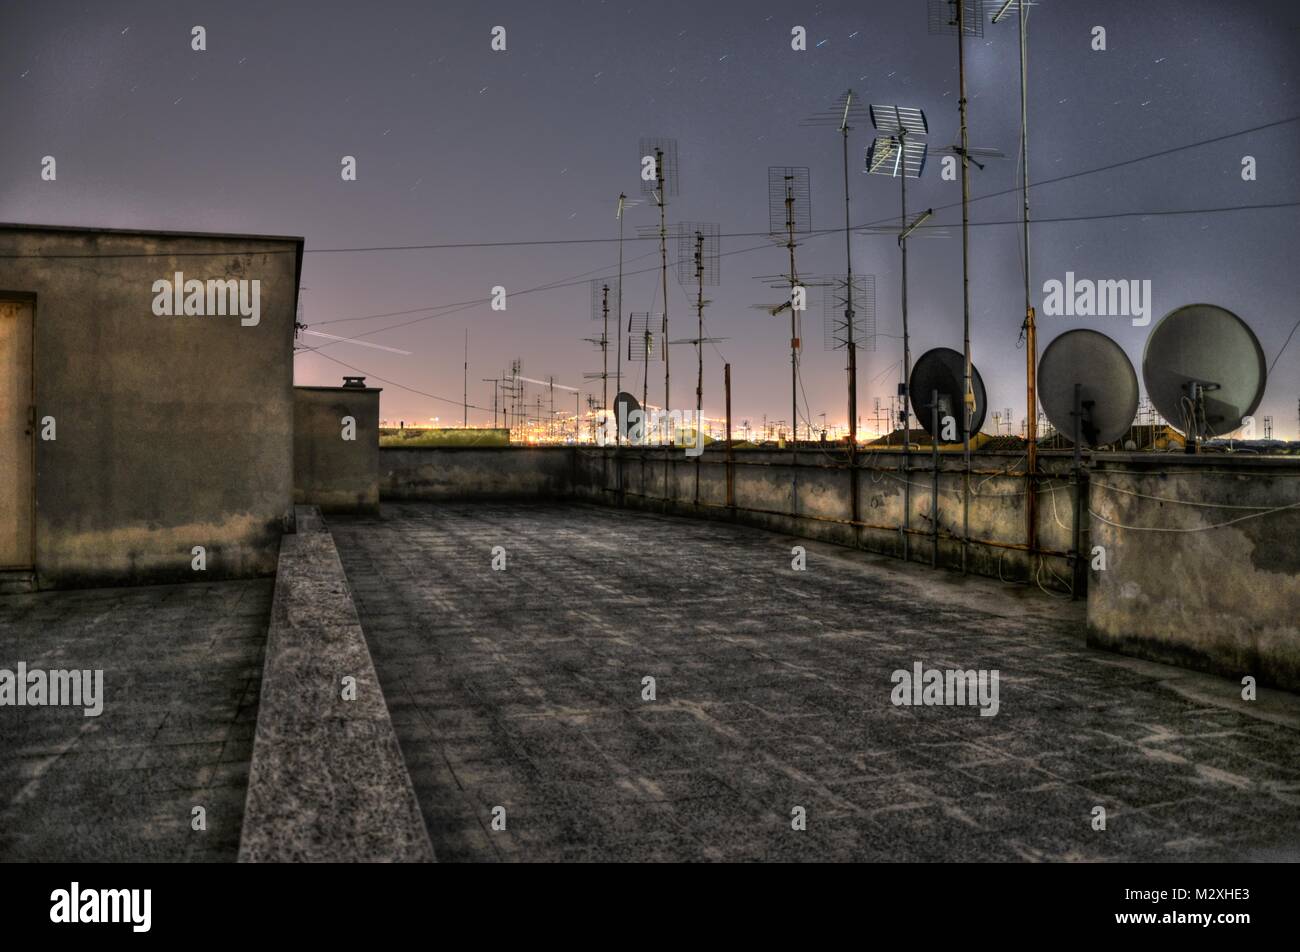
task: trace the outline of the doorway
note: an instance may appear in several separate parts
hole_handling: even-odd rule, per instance
[[[0,299],[0,570],[12,569],[29,570],[33,567],[34,437],[33,334],[34,301]]]

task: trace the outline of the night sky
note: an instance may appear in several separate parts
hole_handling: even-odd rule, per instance
[[[768,230],[767,166],[810,166],[814,230],[843,226],[839,133],[798,124],[852,86],[864,101],[919,106],[928,114],[932,149],[958,140],[956,38],[929,35],[922,0],[826,3],[716,2],[79,2],[0,3],[0,221],[306,236],[304,320],[323,331],[413,353],[409,355],[306,336],[295,366],[297,384],[332,384],[357,367],[383,388],[383,418],[460,420],[463,333],[469,328],[470,403],[491,406],[491,378],[522,357],[524,375],[590,388],[582,373],[600,370],[586,279],[615,273],[618,192],[640,199],[638,138],[672,136],[680,143],[681,192],[669,202],[668,219],[718,222],[722,235],[721,286],[708,289],[707,333],[725,340],[705,352],[705,413],[722,415],[722,355],[732,364],[735,420],[788,417],[788,319],[750,308],[782,297],[755,277],[783,270],[785,250],[761,237],[724,237]],[[1291,0],[1044,0],[1030,12],[1030,182],[1082,171],[1300,115],[1300,5]],[[1271,363],[1297,320],[1300,262],[1296,206],[1242,211],[1044,222],[1031,232],[1036,305],[1048,278],[1151,279],[1154,322],[1177,305],[1203,301],[1229,307],[1253,326]],[[1300,121],[1031,190],[1036,219],[1300,202]],[[1017,223],[1019,215],[1019,192],[971,205],[972,349],[994,409],[1024,410],[1024,352],[1016,347],[1024,309]],[[960,190],[932,155],[922,180],[909,183],[909,208],[940,207],[931,221],[950,235],[911,242],[909,292],[914,357],[934,345],[961,349]],[[1016,186],[1020,99],[1015,16],[967,42],[970,145],[1007,154],[970,173],[974,197]],[[877,276],[877,349],[860,357],[860,407],[869,429],[872,398],[894,391],[900,334],[899,253],[890,235],[853,238],[855,271]],[[821,306],[805,314],[803,367],[810,415],[844,422],[844,354],[823,351]],[[860,172],[870,124],[851,137],[852,222],[870,225],[899,214],[897,181]],[[1300,384],[1300,332],[1278,360],[1258,416],[1273,415],[1275,436],[1295,438]],[[658,311],[658,241],[627,241],[624,311]],[[1120,317],[1052,318],[1040,313],[1040,345],[1073,326],[1111,334],[1139,368],[1147,329]],[[809,276],[844,270],[843,232],[828,231],[800,245],[800,270]],[[694,350],[673,348],[673,406],[694,406]],[[324,253],[325,248],[585,240],[595,243]],[[688,294],[670,277],[670,336],[694,336]],[[494,284],[513,292],[554,283],[568,286],[510,297],[504,314],[483,303],[453,311],[438,306],[487,299]],[[628,211],[627,234],[658,220],[651,204]],[[357,181],[340,180],[341,156],[357,157]],[[792,26],[807,27],[808,51],[791,51]],[[206,27],[207,52],[191,50],[191,26]],[[57,181],[41,181],[42,156],[57,158]],[[1242,156],[1256,157],[1258,181],[1241,180]],[[493,26],[507,28],[507,51],[490,50]],[[1092,26],[1106,27],[1107,51],[1090,49]],[[375,375],[449,400],[445,403],[373,379]],[[653,365],[652,398],[662,396],[662,365]],[[491,412],[470,410],[471,422],[490,423]]]

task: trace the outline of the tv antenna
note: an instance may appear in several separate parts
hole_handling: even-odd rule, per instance
[[[907,241],[912,232],[933,213],[928,209],[909,223],[906,199],[906,183],[909,178],[919,178],[924,169],[927,155],[928,122],[922,109],[896,105],[872,104],[870,113],[876,135],[866,153],[866,173],[897,178],[900,184],[900,223],[897,238],[902,258],[901,287],[901,302],[903,337],[903,360],[899,395],[902,399],[903,449],[903,463],[905,472],[910,466],[910,420],[907,392],[911,370],[910,335],[908,316]],[[903,559],[910,558],[910,481],[904,485],[905,498],[903,526],[901,531]]]
[[[666,210],[666,200],[669,195],[676,197],[679,193],[678,156],[676,139],[660,137],[642,137],[639,142],[642,167],[641,187],[643,193],[652,196],[659,209],[659,236],[661,261],[662,321],[661,334],[664,341],[668,341],[668,272]],[[670,406],[670,361],[666,346],[663,350],[665,392],[664,405],[665,409]],[[653,177],[646,178],[647,160],[653,158]]]
[[[697,337],[672,341],[671,344],[693,344],[697,351],[697,419],[702,427],[703,393],[703,344],[715,344],[723,338],[704,337],[704,308],[709,303],[704,296],[704,285],[716,286],[720,279],[720,241],[718,224],[689,222],[678,224],[678,279],[684,283],[687,273],[692,274],[696,282]],[[698,466],[696,480],[698,498]]]
[[[1186,436],[1186,452],[1199,453],[1202,440],[1223,436],[1240,428],[1255,412],[1263,398],[1267,376],[1267,363],[1258,339],[1242,319],[1229,310],[1208,303],[1181,306],[1163,317],[1151,331],[1143,355],[1142,374],[1148,395],[1159,413]]]
[[[824,276],[821,280],[829,290],[823,293],[823,341],[826,352],[860,347],[870,353],[876,350],[876,275],[835,274]],[[856,432],[856,426],[851,426],[851,432]]]
[[[608,393],[608,379],[610,375],[608,365],[609,322],[611,299],[616,300],[617,289],[610,286],[617,283],[609,279],[599,279],[590,281],[591,319],[602,321],[602,332],[600,338],[583,338],[588,342],[597,346],[602,354],[602,372],[583,375],[587,379],[600,379],[602,383],[601,410],[607,409]]]
[[[842,288],[843,318],[835,324],[843,330],[842,345],[848,356],[848,420],[849,428],[848,445],[850,466],[855,465],[857,434],[857,332],[859,325],[854,306],[857,286],[853,272],[851,237],[848,147],[849,134],[855,126],[863,125],[867,117],[860,98],[850,87],[836,99],[829,110],[805,119],[803,125],[832,125],[841,134],[844,195],[846,271]],[[870,320],[872,332],[870,349],[874,351],[874,275],[871,279],[871,309]],[[853,483],[853,518],[858,519],[858,488],[856,478]],[[830,309],[824,312],[824,321],[830,317]],[[838,339],[838,335],[833,333],[831,339]],[[833,296],[829,296],[824,300],[831,301]]]
[[[616,215],[619,224],[618,255],[618,276],[615,284],[616,316],[616,390],[621,390],[622,336],[623,317],[622,302],[624,221],[627,208],[642,204],[642,200],[630,199],[623,193],[619,194]]]
[[[791,349],[792,451],[797,443],[798,427],[799,355],[801,347],[800,327],[801,315],[807,304],[807,287],[799,278],[795,258],[796,235],[808,233],[812,231],[810,174],[808,167],[768,167],[769,236],[783,243],[788,250],[789,268],[785,281],[789,289],[789,297],[786,303],[768,311],[774,316],[786,308],[790,310],[791,322],[790,345]]]
[[[653,327],[655,315],[648,312],[631,312],[629,316],[628,355],[629,362],[638,362],[642,363],[643,391],[641,401],[641,407],[647,406],[649,363],[653,360],[663,360],[666,348],[656,343]]]

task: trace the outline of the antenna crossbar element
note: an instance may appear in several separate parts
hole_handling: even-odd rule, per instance
[[[639,141],[639,158],[642,168],[646,168],[645,159],[650,158],[655,160],[654,174],[648,180],[643,176],[641,180],[641,192],[646,195],[655,196],[659,189],[659,180],[662,179],[665,197],[676,197],[679,193],[678,147],[676,139],[661,137],[642,137]]]
[[[865,105],[857,93],[850,89],[838,96],[830,108],[801,120],[800,126],[830,126],[841,132],[863,124],[868,120],[868,114]]]
[[[927,22],[928,32],[933,35],[956,35],[958,31],[957,0],[928,0],[928,18]],[[982,37],[984,33],[984,17],[982,0],[965,0],[962,12],[961,33],[966,36]]]
[[[663,359],[663,347],[658,343],[656,329],[661,323],[661,315],[648,312],[632,312],[630,315],[628,333],[628,360],[646,362]]]
[[[876,137],[868,148],[866,156],[866,172],[893,177],[904,176],[910,178],[918,178],[924,170],[929,145],[922,141],[890,135],[883,135]]]
[[[592,321],[602,321],[605,316],[606,295],[604,289],[608,287],[609,314],[617,316],[615,303],[618,299],[619,289],[619,283],[617,278],[611,277],[592,280],[588,282],[590,289],[590,317]]]
[[[928,134],[928,124],[923,110],[913,107],[874,104],[869,107],[873,125],[880,134],[888,136],[924,136]]]
[[[684,284],[702,283],[707,286],[717,286],[720,282],[720,228],[718,223],[694,222],[679,222],[674,225],[674,234],[676,238],[676,270],[679,283]],[[697,234],[701,239],[697,254]]]
[[[1006,158],[1005,154],[999,150],[979,148],[969,148],[964,150],[958,145],[953,145],[936,150],[939,154],[952,155],[959,157],[965,156],[970,163],[974,165],[982,171],[985,166],[979,159],[995,158],[1000,159]]]
[[[1026,8],[1039,5],[1031,0],[1026,0],[1022,4],[1021,0],[1002,0],[996,5],[996,9],[992,12],[990,22],[996,24],[1000,22],[1011,13],[1018,13],[1022,5]]]
[[[830,289],[823,294],[823,342],[825,351],[844,350],[851,339],[858,349],[874,353],[876,340],[876,309],[875,276],[854,273],[851,286],[845,274],[826,276],[825,285]],[[852,322],[852,335],[849,326],[850,318]]]
[[[812,232],[810,192],[810,176],[808,167],[768,167],[769,233],[775,238],[785,239],[790,233],[799,234]]]

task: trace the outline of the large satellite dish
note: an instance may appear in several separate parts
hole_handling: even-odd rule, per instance
[[[1078,387],[1080,437],[1082,442],[1093,448],[1113,443],[1122,437],[1132,424],[1137,412],[1139,393],[1136,373],[1124,350],[1109,337],[1094,330],[1075,329],[1056,337],[1045,350],[1039,362],[1037,385],[1040,402],[1049,420],[1058,432],[1073,440],[1075,431],[1075,394]]]
[[[620,391],[615,398],[614,403],[615,416],[620,434],[627,434],[629,429],[627,418],[634,411],[640,413],[642,409],[637,398],[629,393]],[[644,419],[641,425],[644,426]]]
[[[935,348],[922,355],[913,367],[909,383],[909,390],[912,408],[922,427],[937,442],[961,442],[962,401],[965,359],[963,354],[948,348]],[[971,436],[978,433],[984,421],[987,407],[985,388],[977,369],[972,365],[972,390],[976,399],[970,427]],[[943,418],[951,415],[957,422],[957,439],[952,441],[944,440],[932,431],[931,397],[936,390],[938,394],[940,433],[943,429]]]
[[[1143,357],[1142,374],[1149,398],[1162,417],[1194,441],[1228,434],[1243,426],[1243,418],[1251,416],[1262,402],[1267,376],[1266,359],[1257,338],[1241,318],[1226,309],[1208,303],[1181,306],[1163,317],[1149,334]]]

